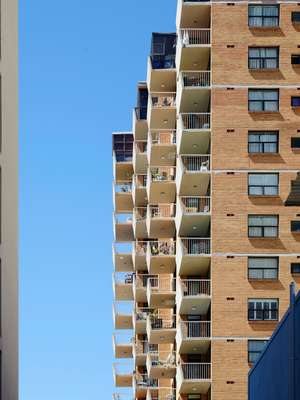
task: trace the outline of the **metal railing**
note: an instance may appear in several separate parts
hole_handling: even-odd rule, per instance
[[[194,197],[188,196],[180,197],[180,198],[182,206],[183,212],[187,214],[202,213],[209,213],[210,211],[210,197],[208,196],[203,196],[199,197],[193,196]]]
[[[184,155],[180,157],[186,170],[190,172],[205,172],[210,170],[210,155]]]
[[[134,211],[134,214],[136,221],[141,221],[146,219],[147,213],[147,207],[135,207],[133,211]]]
[[[172,240],[168,241],[164,240],[160,240],[158,241],[149,241],[148,244],[148,248],[151,253],[152,256],[168,256],[175,255],[176,247],[176,242]]]
[[[152,144],[155,145],[171,145],[176,144],[176,131],[162,131],[158,132],[150,132]]]
[[[145,274],[137,274],[134,279],[135,279],[135,286],[139,288],[146,288],[147,286],[148,281],[150,278],[157,279],[156,276],[154,278],[153,275]]]
[[[184,255],[195,255],[210,254],[211,251],[210,246],[210,239],[208,238],[181,238],[182,243],[183,247],[183,251]]]
[[[192,339],[199,338],[209,338],[211,335],[211,322],[209,321],[181,321],[180,325],[183,334],[183,338],[188,338]]]
[[[210,45],[210,29],[200,28],[197,29],[181,29],[179,33],[180,33],[180,36],[183,46],[205,45]]]
[[[175,179],[176,171],[175,167],[151,167],[150,172],[152,181],[157,181],[155,182],[164,181],[174,181]]]
[[[151,329],[155,330],[166,329],[175,329],[176,327],[176,316],[174,316],[171,318],[162,317],[153,315],[150,315]]]
[[[148,206],[148,214],[150,217],[151,218],[170,218],[175,216],[175,211],[176,205],[174,204],[161,204],[158,206]]]
[[[149,242],[143,241],[136,241],[134,245],[134,251],[135,255],[140,256],[146,256],[147,247],[147,243]]]
[[[150,359],[151,363],[152,366],[161,367],[175,367],[176,365],[176,353],[171,351],[159,351],[154,352],[149,352]]]
[[[151,289],[160,292],[160,291],[167,292],[171,292],[169,293],[175,292],[176,288],[176,279],[172,277],[173,276],[169,277],[155,276],[157,277],[150,277],[148,280],[147,284]]]
[[[181,75],[184,88],[185,87],[209,87],[211,83],[210,76],[210,71],[185,71],[181,73]]]
[[[206,129],[210,129],[210,124],[211,114],[209,113],[180,113],[183,129],[188,130]]]
[[[157,108],[175,107],[176,105],[176,92],[160,92],[156,93],[151,93],[151,101],[152,107]]]
[[[146,322],[148,315],[152,315],[154,311],[154,309],[152,308],[144,307],[140,307],[135,310],[135,315],[136,321],[144,321]]]
[[[186,380],[206,380],[211,378],[211,364],[209,363],[181,363],[182,370],[183,374],[183,378]]]
[[[135,353],[139,355],[145,355],[150,352],[157,352],[158,350],[158,344],[151,344],[147,341],[143,341],[137,340],[135,344],[134,343],[135,349]]]
[[[183,296],[198,296],[205,295],[210,296],[211,281],[208,279],[185,279],[180,281],[183,292]]]
[[[147,374],[144,374],[136,373],[134,377],[135,378],[135,382],[137,386],[147,388],[157,388],[158,386],[158,379],[155,379],[149,378]]]

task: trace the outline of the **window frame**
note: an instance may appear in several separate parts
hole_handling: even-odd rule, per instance
[[[273,214],[267,215],[269,214],[248,214],[248,238],[254,239],[253,238],[271,239],[275,239],[279,237],[279,215]],[[254,225],[250,226],[249,223],[250,217],[276,217],[277,219],[277,225]],[[262,235],[260,236],[250,236],[250,229],[253,228],[260,228],[262,232]],[[269,228],[276,228],[276,236],[265,236],[265,230]]]
[[[279,320],[279,298],[248,298],[248,321],[251,322],[274,322]],[[262,307],[261,308],[257,308],[257,306],[251,309],[249,307],[251,303],[262,303]],[[276,317],[274,318],[266,318],[266,314],[270,317],[272,316],[272,312],[276,312]],[[276,302],[277,307],[274,309],[271,308],[271,304],[273,303]],[[257,317],[252,319],[251,320],[250,316],[250,312],[254,312],[253,317]],[[259,312],[262,318],[257,318]],[[268,308],[265,307],[265,304],[269,304]]]
[[[264,70],[278,70],[279,68],[280,47],[278,46],[249,46],[248,49],[248,69],[251,70],[255,71]],[[262,49],[266,50],[271,49],[276,50],[276,58],[272,57],[250,57],[250,50],[252,50],[253,49],[262,50]],[[276,62],[276,67],[269,68],[264,64],[268,61],[266,60],[275,60]],[[259,65],[261,66],[258,68],[253,67],[249,64],[251,60],[255,60],[259,61],[259,64],[263,64],[263,66]]]
[[[248,275],[248,280],[251,281],[266,281],[270,280],[271,281],[278,280],[279,274],[279,257],[262,257],[250,256],[247,261]],[[276,260],[276,268],[272,267],[262,268],[256,267],[258,268],[250,268],[250,260],[252,259],[271,259]],[[250,271],[253,270],[261,270],[263,275],[265,270],[272,270],[276,271],[276,277],[274,278],[267,278],[263,276],[262,277],[258,278],[255,278],[250,276]]]
[[[279,131],[248,131],[248,154],[266,154],[264,155],[273,154],[278,154],[279,152]],[[276,135],[276,142],[265,142],[261,141],[251,142],[249,140],[250,135],[264,136],[265,135]],[[265,150],[266,144],[270,144],[271,143],[276,143],[276,152],[266,152]],[[254,144],[261,145],[263,151],[255,152],[250,151],[250,147]]]
[[[300,262],[296,263],[298,262],[293,262],[295,263],[291,263],[290,268],[291,274],[294,275],[300,275]],[[294,269],[292,268],[296,268],[294,267],[299,268],[299,273],[297,270],[296,272],[292,270]]]
[[[249,339],[248,342],[248,347],[247,345],[248,353],[248,363],[252,365],[254,365],[264,349],[268,342],[268,340],[260,339]],[[251,343],[255,342],[259,342],[265,344],[260,352],[252,350],[251,352],[250,348],[250,341]],[[254,361],[250,359],[250,354],[257,354],[257,358]]]
[[[291,96],[291,107],[294,108],[299,108],[300,106],[300,96]],[[293,100],[296,99],[297,99],[299,104],[293,104]]]
[[[255,197],[278,197],[279,195],[279,173],[275,173],[269,172],[271,173],[248,173],[248,196]],[[259,176],[266,175],[272,175],[277,176],[277,185],[250,185],[249,179],[250,181],[250,176],[254,176],[253,175]],[[265,189],[268,188],[272,188],[270,187],[278,189],[276,194],[265,194]],[[250,193],[250,188],[262,188],[262,194],[254,194]]]
[[[280,25],[280,4],[248,4],[248,27],[251,29],[278,29]],[[270,7],[270,6],[278,9],[278,16],[271,16],[263,15],[263,11],[261,15],[251,16],[250,13],[250,9],[253,7],[261,7],[262,11],[264,9],[263,8]],[[263,24],[259,25],[254,25],[250,24],[251,17],[252,18],[261,18]],[[265,25],[264,22],[267,19],[271,19],[269,18],[273,18],[277,20],[277,21],[276,25]]]
[[[292,11],[291,14],[291,22],[294,24],[300,24],[300,19],[299,17],[299,20],[297,20],[297,17],[295,20],[294,16],[297,15],[298,15],[300,18],[300,13],[299,11]]]
[[[291,54],[291,65],[296,66],[300,66],[300,58],[300,54]],[[299,60],[299,62],[295,63],[293,63],[293,59],[295,59]]]
[[[248,111],[251,113],[278,113],[280,109],[280,93],[279,89],[256,89],[250,88],[252,89],[248,89]],[[252,92],[260,92],[264,93],[269,92],[276,92],[277,94],[277,100],[264,100],[266,99],[258,100],[250,100],[250,93]],[[272,102],[277,103],[277,109],[275,110],[267,110],[266,107],[266,103],[268,102]],[[250,104],[253,103],[258,103],[262,104],[262,108],[261,110],[251,109]]]
[[[291,137],[291,148],[294,149],[300,149],[300,137]],[[297,141],[298,143],[299,141],[299,146],[297,146],[295,145]]]
[[[291,233],[296,234],[300,234],[300,221],[298,220],[291,220]],[[299,227],[299,229],[293,230],[293,226],[295,226],[298,225]]]

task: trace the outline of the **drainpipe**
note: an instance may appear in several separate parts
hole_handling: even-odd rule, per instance
[[[295,387],[295,284],[294,282],[290,284],[290,303],[289,324],[288,322],[289,330],[289,384],[288,391],[289,395],[288,400],[296,400]]]

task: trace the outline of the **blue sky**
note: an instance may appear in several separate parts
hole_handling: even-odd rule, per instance
[[[112,287],[111,280],[112,204],[111,131],[131,130],[131,110],[136,100],[135,83],[146,78],[146,63],[152,31],[175,31],[176,0],[20,0],[20,396],[20,400],[75,400],[110,399],[114,390],[111,370],[112,358],[111,336],[112,332]]]

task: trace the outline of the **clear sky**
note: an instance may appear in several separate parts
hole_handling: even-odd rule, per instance
[[[113,130],[131,130],[131,109],[136,103],[136,81],[146,79],[146,61],[150,46],[151,31],[175,31],[176,0],[20,0],[20,324],[20,400],[83,400],[110,399],[113,391],[112,368],[112,287],[111,278],[112,268],[111,253],[112,231],[112,191],[111,134]]]

